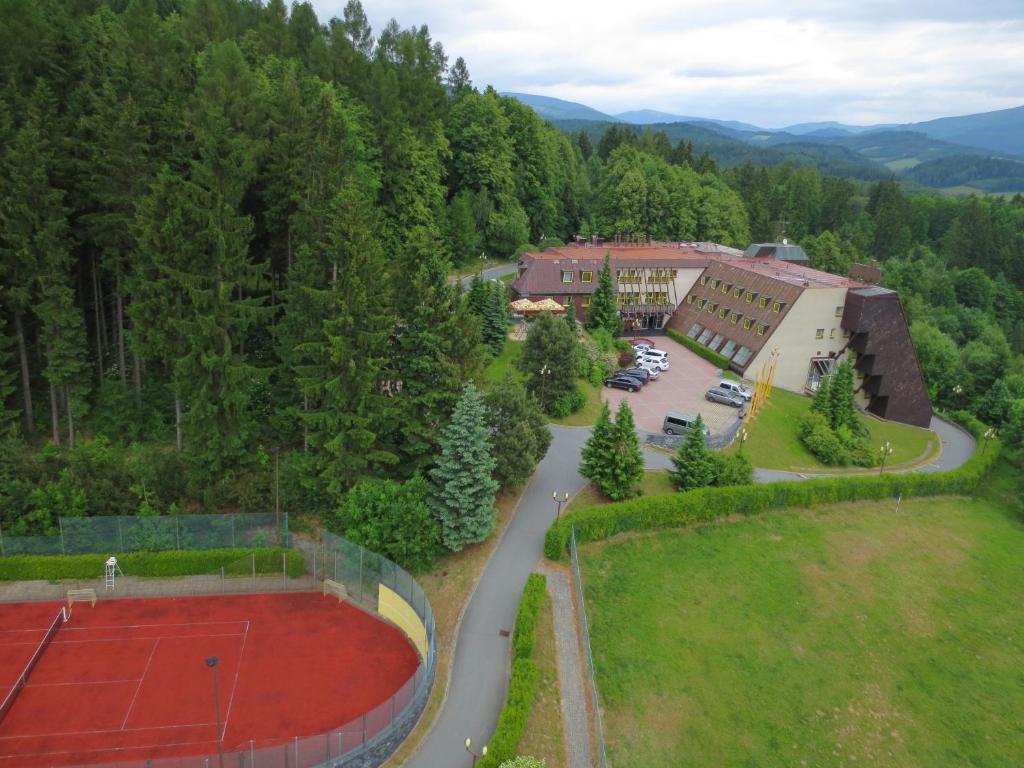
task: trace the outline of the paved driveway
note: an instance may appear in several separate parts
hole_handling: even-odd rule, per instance
[[[605,388],[604,395],[614,413],[622,399],[626,399],[633,410],[638,429],[646,432],[661,433],[663,420],[668,411],[676,411],[692,415],[700,414],[713,434],[721,433],[738,419],[738,409],[705,400],[704,395],[707,389],[719,381],[720,370],[669,337],[655,337],[655,347],[669,353],[670,369],[663,371],[657,381],[651,381],[638,392],[630,393],[623,390]]]

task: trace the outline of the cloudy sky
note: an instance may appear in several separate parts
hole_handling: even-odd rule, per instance
[[[427,24],[434,39],[442,43],[451,60],[464,56],[475,85],[575,100],[609,113],[648,108],[678,114],[740,120],[771,128],[804,121],[831,120],[857,124],[916,121],[1024,105],[1024,0],[631,0],[361,0],[375,31],[393,17],[404,27]],[[322,21],[341,13],[345,0],[312,0]]]

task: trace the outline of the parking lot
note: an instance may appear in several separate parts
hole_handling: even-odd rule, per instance
[[[621,400],[627,399],[634,413],[638,429],[648,432],[661,433],[663,420],[668,411],[675,411],[690,415],[700,414],[713,435],[721,433],[738,420],[740,409],[707,401],[704,396],[705,392],[719,381],[719,369],[666,336],[657,336],[652,339],[656,348],[667,352],[670,365],[669,370],[663,371],[657,381],[651,380],[637,392],[633,393],[617,389],[605,388],[604,395],[614,414]]]

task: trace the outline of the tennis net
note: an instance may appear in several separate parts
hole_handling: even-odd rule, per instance
[[[43,637],[40,643],[6,696],[0,707],[0,723],[2,723],[7,714],[21,690],[25,687],[29,676],[44,651],[59,629],[68,619],[67,609],[62,607]]]

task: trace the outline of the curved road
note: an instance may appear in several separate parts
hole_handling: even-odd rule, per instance
[[[514,263],[505,263],[490,268],[483,271],[482,275],[484,279],[499,279],[504,276],[516,272],[518,266]],[[457,279],[465,289],[470,287],[475,272]]]
[[[441,712],[418,751],[404,764],[408,768],[471,768],[474,760],[464,747],[465,737],[471,737],[476,750],[491,738],[506,695],[511,639],[500,634],[502,630],[511,630],[523,585],[541,558],[545,533],[556,515],[551,491],[577,493],[587,482],[578,472],[581,451],[591,429],[550,426],[554,438],[545,458],[539,463],[502,538],[486,566],[466,608],[458,630],[448,688]],[[906,471],[948,471],[961,465],[974,453],[975,440],[962,430],[935,417],[930,426],[941,436],[942,454],[929,465]],[[664,452],[643,451],[648,469],[671,469],[671,457]],[[756,482],[806,479],[797,473],[756,470]],[[444,685],[447,681],[437,680],[435,684]]]

